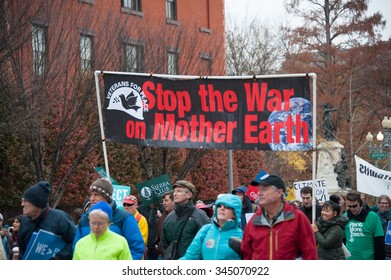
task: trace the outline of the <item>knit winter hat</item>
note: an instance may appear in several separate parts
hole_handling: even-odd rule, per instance
[[[105,201],[101,201],[91,206],[90,210],[89,208],[89,213],[90,213],[94,210],[100,209],[101,210],[107,214],[111,222],[112,220],[112,210],[109,204]]]
[[[95,181],[92,184],[89,189],[89,192],[98,192],[102,194],[109,203],[112,201],[113,187],[111,183],[108,179],[104,178],[100,178]]]
[[[44,208],[48,205],[50,193],[51,191],[51,187],[49,183],[45,181],[41,181],[37,183],[37,184],[30,187],[25,191],[23,195],[23,199],[29,202],[35,206],[43,209]]]

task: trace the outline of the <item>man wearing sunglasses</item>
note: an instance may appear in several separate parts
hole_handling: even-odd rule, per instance
[[[365,203],[364,205],[359,192],[353,191],[346,194],[346,199],[347,213],[345,213],[349,219],[349,221],[345,228],[345,232],[346,246],[352,256],[346,258],[349,260],[385,260],[384,234],[380,219],[376,213],[370,210],[368,206]]]
[[[123,201],[123,204],[124,210],[132,214],[136,220],[138,224],[141,233],[143,237],[145,246],[147,246],[149,230],[148,225],[146,218],[142,215],[141,215],[137,209],[138,205],[137,199],[136,197],[132,195],[127,195]]]

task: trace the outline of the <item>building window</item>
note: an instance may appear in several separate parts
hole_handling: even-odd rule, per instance
[[[123,8],[127,8],[132,10],[141,12],[142,11],[141,6],[141,0],[122,0],[122,6]]]
[[[34,70],[34,74],[37,76],[41,76],[43,75],[45,71],[45,67],[47,50],[47,40],[46,42],[47,35],[47,31],[46,27],[41,26],[37,25],[33,25],[32,30],[32,44],[33,56]]]
[[[94,5],[95,0],[79,0],[80,2],[92,5]]]
[[[200,58],[201,58],[200,73],[202,75],[211,75],[212,73],[212,55],[209,53],[201,53]]]
[[[80,42],[80,53],[81,65],[81,69],[83,72],[88,70],[92,70],[92,64],[93,50],[92,45],[93,47],[93,41],[91,36],[83,35],[81,35]]]
[[[168,58],[167,62],[168,68],[168,74],[175,75],[178,73],[178,54],[177,52],[169,51],[168,54]]]
[[[127,72],[142,72],[143,70],[143,47],[140,45],[135,45],[131,44],[133,45],[125,45],[125,65],[124,70]]]
[[[169,21],[170,20],[176,21],[177,19],[177,11],[176,4],[177,6],[176,0],[166,0],[166,17]]]

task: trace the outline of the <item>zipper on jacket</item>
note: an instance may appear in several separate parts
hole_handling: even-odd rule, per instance
[[[96,239],[96,244],[94,250],[94,254],[96,257],[96,252],[98,247],[99,239]]]
[[[219,228],[219,234],[217,239],[217,243],[215,245],[215,258],[213,259],[217,260],[218,245],[220,240],[222,230],[223,229]]]
[[[269,242],[270,246],[269,251],[269,259],[272,260],[273,258],[273,240],[272,231],[272,227],[270,227],[269,230]]]

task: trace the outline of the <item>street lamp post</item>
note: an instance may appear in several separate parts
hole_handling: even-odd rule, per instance
[[[378,144],[374,143],[376,144],[372,144],[373,136],[369,131],[366,137],[366,139],[369,143],[369,147],[370,157],[374,159],[375,161],[375,166],[378,167],[378,160],[381,159],[382,154],[382,142],[384,138],[384,136],[381,131],[379,131],[376,137],[376,138],[379,143]]]
[[[382,122],[382,126],[384,131],[385,138],[384,136],[384,146],[388,151],[388,171],[391,171],[391,118],[385,117],[384,118]]]

